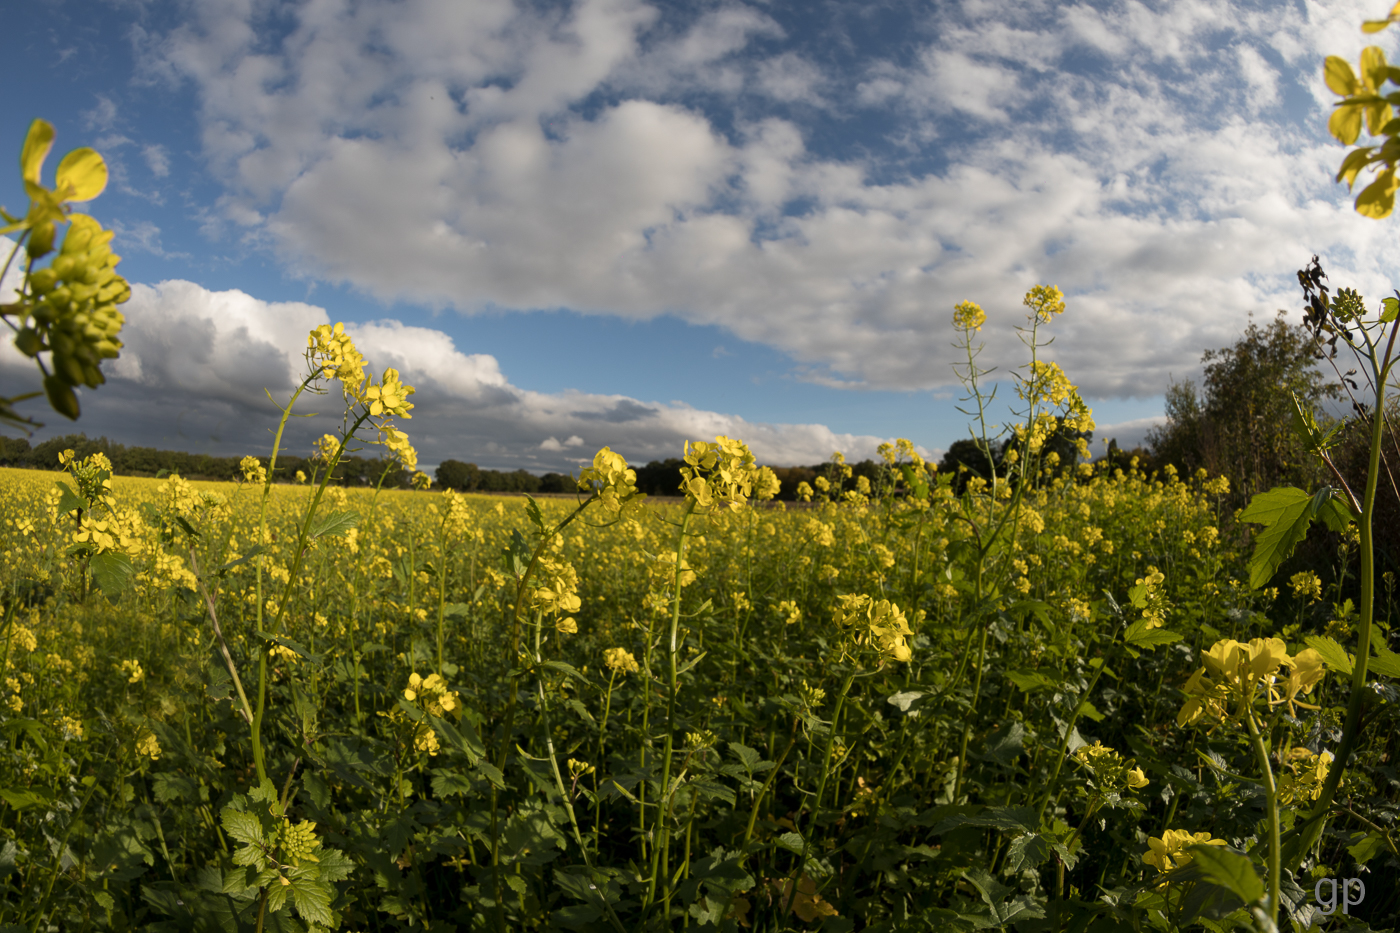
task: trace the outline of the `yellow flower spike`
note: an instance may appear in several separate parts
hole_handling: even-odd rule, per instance
[[[980,331],[986,319],[986,315],[979,305],[972,301],[964,301],[955,306],[953,319],[955,327],[967,331]]]
[[[409,419],[413,418],[408,412],[415,406],[407,401],[407,397],[415,394],[416,390],[411,386],[401,382],[399,371],[390,367],[385,372],[380,384],[370,386],[364,390],[363,399],[368,405],[372,417],[390,415]]]
[[[1022,302],[1031,312],[1030,318],[1042,323],[1047,323],[1055,316],[1062,313],[1065,309],[1064,295],[1057,286],[1035,285],[1027,292]]]

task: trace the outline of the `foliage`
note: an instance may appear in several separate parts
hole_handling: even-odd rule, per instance
[[[1237,502],[1281,483],[1306,485],[1321,476],[1303,441],[1292,430],[1294,397],[1316,418],[1327,420],[1321,409],[1323,402],[1342,395],[1317,367],[1318,352],[1306,327],[1289,324],[1281,314],[1266,326],[1252,322],[1231,347],[1205,351],[1204,385],[1198,390],[1191,380],[1175,383],[1166,392],[1166,423],[1148,434],[1148,443],[1157,461],[1172,464],[1185,473],[1201,469],[1227,477]]]

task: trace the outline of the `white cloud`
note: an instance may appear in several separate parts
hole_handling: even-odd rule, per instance
[[[1323,50],[1355,55],[1364,3],[1295,6],[1203,0],[1145,4],[938,7],[933,38],[900,60],[868,61],[849,74],[825,74],[801,50],[771,51],[788,38],[764,10],[730,2],[683,23],[676,7],[630,0],[586,0],[545,11],[500,0],[471,4],[434,0],[299,7],[285,37],[242,0],[209,0],[171,34],[142,43],[149,73],[181,74],[197,86],[206,156],[226,188],[221,215],[292,262],[295,273],[350,283],[383,298],[462,309],[560,307],[641,318],[669,313],[786,350],[825,383],[931,389],[951,383],[948,315],[956,300],[977,298],[990,312],[986,361],[1007,368],[1021,359],[1013,332],[1023,291],[1034,282],[1056,282],[1071,295],[1054,353],[1090,395],[1152,395],[1240,330],[1247,312],[1297,304],[1289,274],[1319,251],[1336,279],[1378,294],[1400,255],[1388,228],[1357,217],[1330,180],[1341,153],[1321,131],[1330,100],[1316,73]],[[868,110],[899,125],[899,138],[846,157],[812,152],[809,126],[764,109],[767,102],[818,99],[849,116]],[[1300,125],[1278,105],[1301,87],[1318,103]],[[541,425],[528,444],[566,435]]]
[[[152,144],[143,147],[142,153],[151,172],[158,178],[164,178],[170,174],[170,164],[168,154],[163,146],[156,144]]]
[[[539,393],[511,385],[492,355],[462,353],[444,332],[387,321],[346,325],[375,374],[392,365],[415,390],[412,418],[402,422],[427,465],[455,457],[489,468],[570,469],[591,460],[592,451],[608,445],[636,464],[679,455],[683,442],[723,435],[745,439],[762,462],[778,465],[821,462],[837,449],[853,460],[876,456],[876,447],[889,438],[837,433],[820,424],[767,424],[675,403],[645,402],[625,396],[581,392]],[[166,281],[153,286],[137,284],[125,309],[122,356],[105,367],[109,382],[98,390],[81,392],[84,415],[76,429],[130,443],[237,454],[267,450],[280,413],[267,395],[284,404],[302,375],[307,331],[331,321],[323,308],[299,302],[266,302],[240,291],[211,291],[188,281]],[[301,452],[338,421],[340,397],[334,392],[322,397],[304,394],[294,411],[320,413],[320,418],[290,421],[287,436],[290,450]],[[16,393],[34,382],[34,367],[5,341],[0,349],[0,394]]]

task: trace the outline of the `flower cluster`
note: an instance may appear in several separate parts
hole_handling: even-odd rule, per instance
[[[258,458],[251,456],[244,456],[240,462],[240,472],[245,482],[256,485],[265,485],[267,481],[267,470]]]
[[[1134,607],[1142,610],[1142,618],[1147,629],[1161,628],[1164,623],[1166,614],[1171,607],[1164,590],[1165,576],[1155,566],[1148,566],[1146,576],[1136,579],[1135,584],[1129,591],[1129,599]]]
[[[332,326],[322,325],[312,330],[308,337],[308,360],[314,371],[323,377],[341,380],[344,394],[351,396],[356,395],[364,379],[365,360],[355,346],[350,336],[345,333],[344,324],[339,322]]]
[[[303,821],[294,824],[289,820],[283,820],[279,829],[276,841],[278,847],[280,859],[293,866],[297,866],[304,862],[314,863],[320,861],[313,853],[321,844],[314,831],[317,824],[312,821]]]
[[[1217,723],[1225,721],[1231,714],[1232,705],[1252,704],[1261,687],[1270,705],[1286,704],[1290,713],[1296,713],[1296,707],[1318,708],[1297,700],[1299,694],[1309,694],[1326,674],[1322,658],[1316,650],[1309,648],[1290,658],[1283,640],[1276,638],[1256,638],[1246,644],[1230,639],[1222,640],[1203,653],[1204,666],[1194,673],[1183,688],[1188,698],[1178,715],[1178,725],[1184,725],[1205,718]],[[1283,667],[1288,669],[1287,676],[1280,676]]]
[[[986,314],[980,306],[972,301],[964,301],[955,306],[953,318],[955,327],[967,331],[980,331],[986,319]]]
[[[599,505],[614,518],[619,516],[626,504],[637,499],[639,495],[636,485],[636,473],[622,456],[605,447],[596,453],[591,466],[581,471],[578,481],[579,488],[594,490],[598,498]]]
[[[1320,796],[1334,759],[1330,752],[1315,753],[1304,747],[1291,748],[1283,761],[1284,769],[1279,775],[1279,803],[1286,806],[1306,800],[1317,800]]]
[[[625,648],[615,647],[604,650],[604,665],[614,672],[624,674],[637,672],[639,668],[638,662],[633,654]]]
[[[865,594],[839,595],[836,622],[844,637],[843,656],[852,655],[859,648],[873,649],[882,664],[889,661],[908,662],[913,655],[906,639],[913,634],[902,611],[890,599],[875,600]]]
[[[1192,855],[1184,850],[1193,845],[1207,845],[1226,846],[1225,840],[1213,838],[1210,832],[1191,833],[1190,831],[1167,829],[1161,838],[1150,837],[1148,841],[1150,851],[1142,856],[1144,862],[1166,872],[1184,866],[1192,860]]]
[[[1036,285],[1031,288],[1024,297],[1023,305],[1031,310],[1030,319],[1042,324],[1049,323],[1055,316],[1064,312],[1065,308],[1064,296],[1060,289],[1055,286]]]
[[[3,307],[4,315],[18,317],[14,347],[32,359],[49,350],[53,373],[45,370],[44,389],[52,408],[71,419],[79,418],[80,408],[74,388],[80,385],[95,388],[106,381],[100,369],[103,360],[116,358],[123,343],[117,338],[125,319],[116,306],[127,301],[132,293],[126,281],[114,271],[120,260],[109,248],[113,235],[88,214],[69,214],[71,202],[92,200],[105,189],[109,176],[102,156],[87,147],[67,153],[58,167],[53,190],[41,184],[42,165],[53,145],[54,129],[47,121],[33,120],[21,152],[21,173],[30,204],[23,219],[0,210],[5,225],[0,233],[24,230],[30,271],[16,303]],[[33,270],[33,263],[53,251],[57,224],[72,221],[58,255],[48,268]]]
[[[1075,759],[1087,769],[1091,786],[1099,793],[1111,799],[1133,790],[1138,790],[1147,786],[1149,782],[1141,768],[1135,767],[1135,759],[1125,759],[1115,750],[1096,741],[1091,745],[1082,746],[1075,753]]]
[[[569,614],[579,611],[583,603],[577,593],[579,581],[576,569],[566,560],[541,554],[537,565],[528,598],[530,608],[549,614],[565,617],[556,622],[556,628],[571,633],[577,631],[576,623]]]
[[[462,705],[457,692],[450,690],[446,683],[439,674],[433,673],[424,678],[415,672],[411,674],[407,687],[403,693],[404,698],[411,702],[416,702],[433,715],[440,717],[458,711]]]
[[[753,454],[744,442],[719,435],[713,443],[687,441],[685,445],[685,465],[680,469],[683,479],[680,489],[700,508],[707,510],[719,505],[735,511],[741,508],[752,493],[758,471]]]

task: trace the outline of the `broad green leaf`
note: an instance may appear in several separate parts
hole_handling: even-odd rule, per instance
[[[356,527],[360,519],[359,512],[352,510],[328,513],[315,521],[310,532],[310,537],[314,539],[329,535],[334,536],[341,535]]]
[[[1362,124],[1362,116],[1360,106],[1349,102],[1344,102],[1337,105],[1329,120],[1328,125],[1329,132],[1339,141],[1346,145],[1353,145],[1359,136]]]
[[[1005,871],[1012,876],[1027,868],[1034,868],[1047,860],[1052,852],[1051,846],[1043,836],[1032,833],[1019,836],[1010,843],[1006,856]]]
[[[457,725],[428,713],[433,728],[436,733],[446,739],[448,743],[466,755],[471,764],[475,765],[485,757],[486,751],[482,742],[471,723],[464,719]]]
[[[1395,169],[1386,169],[1358,195],[1355,201],[1355,210],[1362,215],[1375,219],[1383,219],[1392,213],[1394,206],[1394,196],[1396,185]]]
[[[1377,646],[1377,653],[1368,659],[1368,671],[1387,677],[1400,680],[1400,655],[1382,646]]]
[[[135,574],[134,568],[128,556],[114,551],[106,551],[93,556],[89,565],[95,582],[109,599],[114,599],[129,587]]]
[[[261,822],[255,814],[235,809],[231,807],[225,807],[219,815],[225,831],[236,840],[251,845],[261,845],[264,839]]]
[[[587,677],[571,665],[565,662],[551,660],[543,662],[542,667],[560,672],[579,681],[585,685],[592,686],[592,684]]]
[[[1382,301],[1382,314],[1380,318],[1381,323],[1388,323],[1393,321],[1400,316],[1400,298],[1394,297],[1388,297]]]
[[[102,156],[90,148],[78,148],[65,155],[58,166],[56,180],[56,192],[63,200],[80,202],[91,200],[101,194],[108,182],[108,171]]]
[[[1056,681],[1037,672],[1016,670],[1005,673],[1006,678],[1024,692],[1030,692],[1036,689],[1052,687],[1056,686]]]
[[[51,124],[41,119],[35,119],[31,124],[21,152],[21,168],[24,181],[31,184],[39,184],[42,164],[53,145],[55,131]]]
[[[329,906],[334,895],[334,888],[319,879],[310,869],[295,868],[290,871],[290,887],[295,908],[303,919],[327,926],[334,922]]]
[[[1145,648],[1169,644],[1179,641],[1183,638],[1179,633],[1162,628],[1149,628],[1146,620],[1139,619],[1129,625],[1125,633],[1125,641],[1132,646]]]
[[[1250,504],[1240,515],[1240,520],[1267,526],[1257,534],[1253,553],[1249,562],[1250,587],[1257,589],[1267,583],[1305,537],[1313,519],[1320,516],[1331,528],[1343,530],[1350,519],[1349,510],[1336,499],[1337,493],[1329,487],[1324,487],[1313,495],[1294,487],[1279,487],[1253,497]]]
[[[1203,876],[1228,889],[1246,904],[1253,904],[1263,897],[1265,892],[1264,882],[1259,876],[1254,865],[1248,857],[1231,851],[1222,846],[1197,845],[1188,847],[1193,862]]]
[[[915,701],[927,695],[924,691],[905,691],[896,693],[888,697],[886,702],[897,707],[903,712],[908,712]]]
[[[1353,671],[1353,658],[1340,644],[1329,636],[1307,636],[1304,640],[1307,645],[1318,652],[1327,666],[1328,670],[1337,672],[1343,675],[1351,675]]]
[[[1376,855],[1383,851],[1386,845],[1386,836],[1382,833],[1373,831],[1360,836],[1359,840],[1346,848],[1357,863],[1363,865]]]
[[[58,510],[59,514],[67,514],[73,511],[87,511],[88,503],[74,492],[66,483],[60,481],[57,485],[61,492]]]

